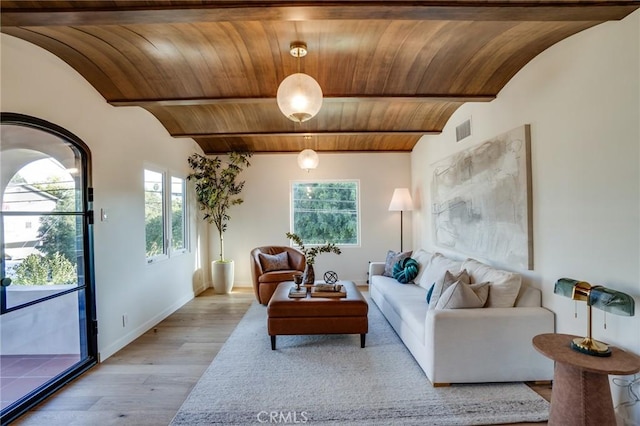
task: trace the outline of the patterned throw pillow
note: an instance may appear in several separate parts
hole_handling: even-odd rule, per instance
[[[403,259],[410,257],[412,253],[412,251],[401,252],[397,252],[389,250],[387,254],[383,276],[393,277],[393,268],[397,262]]]
[[[394,265],[393,272],[393,276],[399,283],[406,284],[410,282],[417,276],[419,268],[418,262],[414,258],[408,257],[401,260]]]
[[[275,255],[271,255],[263,253],[259,253],[259,257],[262,268],[264,272],[267,272],[281,270],[286,270],[290,269],[289,264],[288,257],[288,253],[285,251]]]

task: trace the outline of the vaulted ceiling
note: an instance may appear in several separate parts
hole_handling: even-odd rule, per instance
[[[141,106],[155,116],[174,137],[191,137],[209,154],[245,149],[255,152],[296,152],[308,147],[320,151],[411,151],[421,135],[440,133],[453,112],[465,102],[491,102],[510,79],[535,56],[566,37],[609,20],[621,20],[640,6],[638,1],[550,0],[312,1],[227,1],[223,0],[145,1],[1,1],[1,32],[29,41],[53,53],[73,67],[114,106]],[[299,70],[317,79],[325,96],[319,115],[301,124],[290,121],[279,111],[275,97],[280,81]],[[310,53],[299,62],[288,53],[292,41],[305,41]]]

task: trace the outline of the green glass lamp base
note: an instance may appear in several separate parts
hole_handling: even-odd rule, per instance
[[[607,345],[587,337],[585,338],[578,338],[574,339],[571,343],[571,348],[574,350],[588,355],[602,357],[607,357],[611,356],[611,349]]]

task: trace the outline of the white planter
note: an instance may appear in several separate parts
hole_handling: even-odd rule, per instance
[[[219,294],[226,294],[230,293],[233,287],[234,279],[234,260],[228,261],[215,261],[211,262],[212,279],[215,292]]]

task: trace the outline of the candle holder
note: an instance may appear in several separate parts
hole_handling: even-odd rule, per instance
[[[300,290],[303,279],[303,274],[298,273],[293,275],[293,282],[294,280],[296,290]]]

